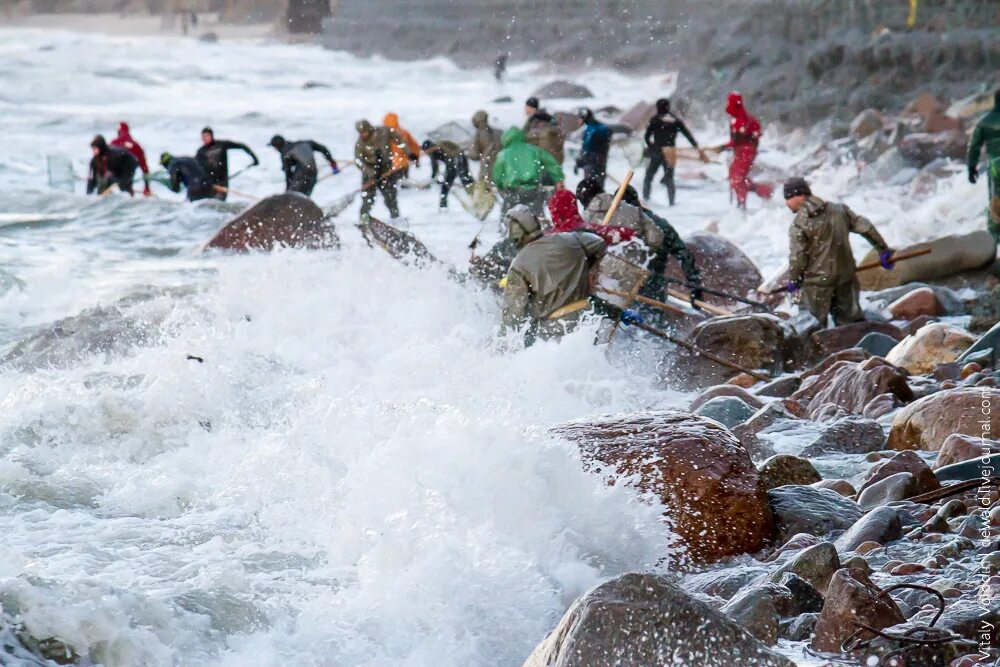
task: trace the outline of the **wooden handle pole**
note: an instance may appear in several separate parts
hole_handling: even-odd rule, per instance
[[[664,311],[672,314],[681,315],[685,314],[684,310],[675,306],[656,300],[647,297],[618,290],[600,288],[599,286],[598,291],[612,295],[627,298],[631,298],[641,303],[658,308]]]
[[[932,248],[928,247],[895,254],[891,257],[891,261],[895,262],[904,261],[908,259],[931,254]],[[880,267],[881,263],[877,260],[873,260],[857,267],[856,272],[861,272]]]
[[[600,224],[604,226],[607,226],[619,206],[632,177],[634,172],[630,168],[623,179],[605,216]]]
[[[725,316],[729,316],[733,314],[732,312],[724,308],[699,300],[695,300],[694,304],[699,308],[715,315]],[[670,296],[684,301],[688,301],[690,297],[682,292],[672,289],[668,289],[667,292]]]

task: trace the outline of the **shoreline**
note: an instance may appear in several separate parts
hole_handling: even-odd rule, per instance
[[[119,37],[186,36],[196,39],[203,39],[212,33],[220,40],[279,38],[283,39],[288,37],[280,32],[275,22],[240,24],[219,22],[215,13],[198,14],[198,24],[191,27],[187,33],[183,32],[179,18],[156,15],[134,14],[125,16],[115,13],[59,13],[55,14],[33,14],[8,17],[5,22],[6,28],[24,28],[46,30],[58,30],[90,34],[96,33]]]

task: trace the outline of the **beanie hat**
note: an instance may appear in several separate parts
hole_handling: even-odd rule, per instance
[[[792,177],[785,182],[783,188],[785,200],[801,195],[812,195],[809,185],[805,179],[800,177]]]
[[[163,152],[160,157],[160,164],[165,167],[166,167],[173,158],[169,152]]]
[[[540,105],[538,98],[534,96],[527,98],[525,105],[526,106],[534,109],[538,109]]]
[[[590,177],[582,180],[578,185],[576,191],[576,198],[585,209],[595,196],[604,192],[603,184],[596,179]]]

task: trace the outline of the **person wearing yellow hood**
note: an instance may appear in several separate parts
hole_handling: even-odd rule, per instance
[[[399,123],[399,118],[396,113],[390,112],[383,119],[383,125],[393,130],[403,141],[405,145],[392,144],[392,169],[408,178],[408,169],[411,161],[419,168],[420,145],[416,140],[406,129],[401,127]]]

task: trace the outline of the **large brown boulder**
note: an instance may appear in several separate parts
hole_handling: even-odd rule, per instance
[[[272,250],[277,247],[285,247],[319,249],[338,247],[339,241],[333,226],[324,220],[324,212],[310,198],[298,193],[285,193],[264,198],[228,223],[205,245],[205,249],[213,248],[245,252],[253,250]]]
[[[916,249],[930,248],[932,253],[898,262],[890,272],[879,267],[856,274],[864,291],[877,291],[913,282],[923,282],[939,279],[986,266],[994,261],[996,254],[996,246],[990,234],[984,230],[966,234],[946,236],[905,248],[896,249],[897,253],[902,254]],[[861,262],[878,261],[877,252],[872,249]]]
[[[904,472],[912,474],[916,483],[916,495],[922,494],[939,489],[941,485],[931,469],[920,457],[912,451],[907,450],[899,452],[890,458],[879,463],[870,470],[863,485],[858,489],[859,493],[879,482],[893,475]]]
[[[895,346],[885,357],[886,361],[907,370],[913,374],[927,374],[933,372],[937,365],[956,361],[964,351],[976,342],[976,336],[963,329],[944,323],[937,322],[925,325],[912,335],[908,336]]]
[[[931,394],[905,407],[894,417],[887,444],[888,449],[901,450],[913,449],[931,451],[938,451],[949,436],[956,433],[976,437],[989,436],[1000,432],[1000,389],[988,387],[963,387]]]
[[[816,418],[829,405],[837,406],[852,414],[864,414],[865,407],[873,400],[884,394],[890,394],[902,403],[913,401],[913,394],[906,381],[906,377],[895,367],[879,358],[874,357],[859,363],[841,360],[817,376],[811,376],[791,398],[807,405],[811,417]]]
[[[696,346],[748,369],[760,370],[769,375],[777,375],[782,371],[785,361],[786,328],[777,317],[757,314],[713,318],[698,324],[686,338]],[[665,381],[679,388],[690,389],[722,383],[737,375],[737,371],[682,348],[670,351],[666,361],[669,369]]]
[[[818,651],[840,653],[841,643],[857,630],[856,621],[877,629],[882,629],[903,622],[903,614],[890,596],[881,596],[881,590],[873,584],[864,571],[854,568],[847,568],[836,571],[827,589],[823,608],[815,628],[811,647]]]
[[[794,667],[790,660],[773,652],[738,623],[684,592],[662,575],[630,573],[602,584],[575,601],[552,632],[532,652],[522,667],[621,667],[627,665],[686,665],[704,667]]]
[[[904,339],[904,333],[897,327],[889,323],[869,321],[863,321],[822,330],[812,333],[809,338],[811,345],[811,352],[814,359],[824,359],[831,355],[851,349],[856,348],[862,339],[870,333],[882,333],[898,341]]]
[[[938,158],[948,158],[956,160],[964,160],[967,142],[964,134],[959,129],[937,133],[912,133],[902,138],[898,147],[903,157],[911,163],[918,167],[923,167]]]
[[[957,463],[978,458],[987,454],[1000,453],[1000,442],[993,440],[961,434],[952,434],[946,438],[938,453],[933,469],[938,469]]]
[[[701,273],[704,286],[708,288],[742,296],[754,290],[762,281],[762,276],[758,268],[740,248],[724,237],[708,232],[696,232],[685,239],[685,243],[692,254]],[[669,279],[686,280],[678,262],[670,262],[665,274]],[[737,305],[733,301],[712,295],[706,294],[704,298],[708,302],[732,308]]]
[[[561,425],[552,430],[579,446],[588,465],[615,466],[618,476],[634,476],[638,489],[656,494],[668,509],[668,517],[673,530],[680,536],[690,559],[708,563],[731,555],[758,551],[772,538],[774,529],[767,496],[760,486],[758,472],[746,450],[726,428],[711,420],[674,410],[589,418]]]

